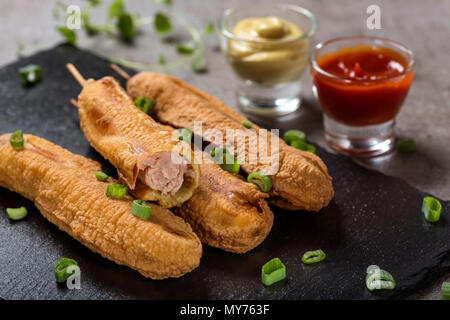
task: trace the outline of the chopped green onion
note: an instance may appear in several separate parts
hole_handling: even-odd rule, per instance
[[[189,42],[190,43],[181,44],[177,44],[176,48],[178,53],[188,55],[192,54],[195,50],[195,46],[193,43]]]
[[[305,264],[310,264],[317,263],[322,261],[326,258],[326,254],[320,249],[313,251],[306,251],[302,258],[302,262]]]
[[[410,153],[414,152],[416,148],[415,146],[415,142],[413,139],[409,139],[407,140],[397,141],[396,146],[397,151],[401,153]]]
[[[133,19],[130,15],[126,13],[122,13],[117,21],[117,27],[122,38],[127,41],[130,42],[134,39],[135,33],[135,27]]]
[[[178,139],[187,142],[189,144],[191,144],[192,138],[192,132],[191,130],[187,128],[182,128]]]
[[[74,272],[70,273],[67,271],[68,267],[74,265],[78,266],[77,262],[75,260],[68,258],[63,258],[58,261],[54,267],[54,272],[55,278],[58,283],[62,283],[66,281]]]
[[[273,284],[286,278],[286,268],[285,266],[279,258],[275,258],[263,265],[262,270],[262,283],[267,286],[269,286]]]
[[[95,178],[96,176],[97,180],[102,181],[106,181],[108,179],[108,175],[107,175],[103,172],[95,172]]]
[[[388,290],[392,290],[395,288],[396,284],[394,279],[392,275],[388,272],[384,270],[377,268],[371,270],[367,272],[366,279],[366,285],[369,291],[384,289]]]
[[[126,193],[128,188],[127,187],[127,186],[119,184],[108,184],[106,188],[106,195],[110,197],[117,198],[122,198]]]
[[[11,134],[10,139],[10,143],[13,148],[18,149],[23,149],[24,145],[23,137],[23,133],[22,130],[18,130]]]
[[[299,130],[290,130],[286,131],[283,137],[284,141],[288,144],[291,145],[293,141],[299,141],[297,140],[304,141],[305,141],[306,136],[305,133]]]
[[[312,153],[315,153],[315,147],[306,143],[305,142],[300,140],[296,140],[291,143],[291,146],[300,150]]]
[[[132,206],[131,213],[138,217],[143,219],[147,219],[150,217],[151,207],[145,204],[147,203],[143,200],[134,200]]]
[[[222,169],[231,173],[239,173],[240,169],[240,163],[236,162],[229,164],[222,164],[220,165]]]
[[[6,211],[10,219],[15,221],[20,220],[26,217],[27,215],[27,210],[25,207],[22,207],[18,208],[7,208]]]
[[[153,110],[156,104],[157,103],[153,100],[143,96],[136,98],[134,102],[137,107],[142,111],[147,114]]]
[[[164,34],[172,30],[172,26],[170,20],[170,18],[166,15],[160,12],[159,12],[155,14],[154,19],[154,27],[156,31],[160,34]]]
[[[441,300],[450,300],[450,282],[444,282],[442,283],[441,294]]]
[[[39,81],[40,79],[41,72],[42,68],[38,65],[32,64],[26,66],[19,69],[19,76],[22,81],[25,85],[30,85],[35,83]]]
[[[227,171],[231,173],[239,173],[240,168],[240,164],[237,159],[230,154],[228,153],[224,153],[223,156],[223,163],[221,164],[220,165],[222,169]]]
[[[75,44],[77,40],[77,36],[74,30],[68,28],[64,26],[60,26],[62,27],[55,27],[55,28],[65,39],[67,44],[74,45],[76,45]]]
[[[250,129],[252,127],[253,123],[247,120],[243,120],[245,121],[242,121],[242,125],[247,128]]]
[[[438,221],[440,217],[442,206],[440,202],[436,199],[432,197],[426,197],[423,199],[422,210],[422,211],[426,220],[433,223]]]
[[[254,172],[256,173],[252,173],[247,177],[247,181],[256,185],[260,188],[261,191],[266,193],[270,191],[272,187],[272,183],[270,178],[267,176],[259,172]]]
[[[114,0],[109,7],[108,12],[109,19],[110,18],[116,18],[120,16],[121,14],[125,12],[124,6],[123,4],[123,0]]]

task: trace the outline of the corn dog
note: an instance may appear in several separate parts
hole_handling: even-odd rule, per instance
[[[201,243],[188,224],[168,210],[153,204],[149,220],[140,219],[131,213],[132,197],[126,196],[122,199],[113,199],[105,195],[106,183],[96,180],[94,173],[101,170],[100,165],[96,162],[74,154],[48,141],[32,135],[24,135],[24,147],[21,151],[14,148],[9,143],[10,134],[0,135],[0,185],[20,194],[34,202],[46,219],[93,251],[119,264],[125,265],[136,270],[145,276],[154,279],[161,279],[181,276],[197,267],[202,253]]]
[[[194,121],[202,121],[203,131],[218,129],[225,138],[227,129],[233,129],[245,132],[250,129],[245,128],[241,122],[247,119],[230,108],[217,99],[199,90],[176,78],[169,76],[152,72],[142,72],[130,78],[127,85],[128,92],[133,98],[144,96],[154,100],[156,104],[153,114],[157,120],[178,128],[185,127],[194,131]],[[320,158],[313,154],[299,150],[287,145],[283,140],[277,138],[279,143],[279,152],[269,156],[277,156],[279,160],[278,172],[270,175],[273,185],[270,192],[271,202],[280,207],[291,210],[296,210],[300,209],[316,211],[327,205],[333,196],[332,180],[325,165]],[[262,139],[258,140],[258,148],[256,156],[257,163],[241,163],[241,168],[249,174],[255,172],[262,171],[268,166],[260,162],[262,150],[270,150],[272,136],[269,132],[267,140]],[[244,149],[236,152],[245,154],[246,160],[251,154],[247,143]],[[253,124],[252,129],[257,135],[261,137],[261,130],[258,126]],[[207,136],[203,135],[204,139],[209,140]]]
[[[198,185],[200,176],[199,165],[191,163],[192,150],[185,142],[172,139],[172,131],[162,130],[155,121],[138,110],[131,99],[117,82],[112,77],[105,77],[96,81],[91,79],[87,81],[79,80],[83,85],[83,89],[79,96],[78,105],[81,128],[91,145],[117,168],[119,176],[129,187],[132,193],[139,199],[156,201],[164,207],[174,207],[189,199]]]

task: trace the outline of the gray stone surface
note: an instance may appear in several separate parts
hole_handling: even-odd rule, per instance
[[[393,155],[361,164],[403,179],[415,187],[445,199],[450,200],[450,111],[449,100],[450,96],[449,61],[450,43],[447,38],[450,33],[450,0],[399,0],[393,1],[309,0],[300,2],[318,16],[320,28],[315,40],[320,41],[339,36],[363,34],[385,36],[403,43],[414,51],[417,63],[415,79],[407,100],[397,119],[397,132],[400,138],[415,138],[418,151],[410,156]],[[16,59],[17,42],[24,43],[28,52],[51,46],[62,40],[53,28],[57,24],[51,15],[56,1],[42,0],[0,0],[0,38],[2,45],[0,52],[0,67]],[[79,46],[104,56],[116,56],[149,63],[157,61],[158,54],[162,52],[169,58],[174,58],[173,49],[154,35],[151,26],[146,25],[133,45],[127,45],[109,36],[90,38],[80,34]],[[233,90],[231,85],[233,76],[218,48],[218,40],[215,34],[207,38],[208,73],[201,75],[193,74],[187,65],[174,69],[173,74],[218,97],[231,106],[235,107]],[[131,12],[138,12],[143,16],[151,15],[158,10],[169,11],[202,29],[210,19],[216,20],[224,9],[242,1],[226,1],[174,0],[171,8],[156,5],[149,1],[127,0],[127,6]],[[300,112],[280,120],[306,132],[310,140],[324,146],[320,112],[312,96],[309,78],[305,75],[304,106]],[[382,30],[370,31],[365,27],[366,9],[369,4],[379,4],[382,14]],[[416,294],[414,298],[439,299],[441,281],[450,280],[449,274]],[[100,9],[94,12],[95,20],[104,20],[104,10]],[[69,0],[65,3],[79,4],[84,2]]]

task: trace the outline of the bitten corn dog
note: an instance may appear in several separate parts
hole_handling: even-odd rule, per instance
[[[242,130],[242,132],[249,130],[242,125],[243,121],[247,119],[227,106],[217,99],[173,77],[152,72],[142,72],[130,78],[127,87],[129,93],[133,98],[144,96],[154,100],[156,105],[153,113],[156,119],[166,124],[179,128],[185,127],[194,131],[194,121],[202,121],[202,127],[203,133],[208,130],[220,130],[225,138],[227,129]],[[327,205],[333,196],[332,179],[328,174],[326,166],[316,155],[296,149],[288,145],[282,140],[273,136],[269,133],[267,139],[258,139],[256,163],[245,162],[240,166],[248,174],[264,170],[268,165],[261,162],[261,155],[263,150],[270,150],[272,138],[279,139],[279,153],[268,155],[272,157],[277,156],[279,163],[278,171],[270,175],[273,185],[270,192],[271,202],[280,207],[291,210],[296,210],[300,209],[316,211]],[[247,160],[250,156],[249,144],[245,144],[244,150],[239,150],[235,155],[243,154]],[[259,138],[262,130],[256,124],[251,127]],[[203,135],[204,139],[209,140],[208,136]]]
[[[86,81],[82,78],[77,80],[83,85],[83,89],[79,96],[78,105],[81,128],[91,145],[117,168],[119,176],[129,187],[131,192],[139,199],[156,201],[164,207],[174,207],[189,199],[198,185],[200,176],[199,165],[191,163],[192,152],[185,142],[172,139],[172,132],[161,129],[155,121],[141,112],[119,84],[112,77],[105,77],[96,81],[91,79]],[[76,76],[81,77],[72,65],[68,65],[69,70]]]
[[[24,135],[24,147],[21,151],[14,148],[9,143],[10,134],[0,135],[0,185],[20,194],[34,202],[45,218],[93,251],[119,264],[128,266],[153,279],[159,279],[181,276],[197,267],[202,253],[201,243],[188,224],[168,210],[153,204],[149,220],[140,219],[131,213],[132,197],[126,196],[122,199],[109,198],[105,194],[106,183],[98,181],[94,173],[101,170],[100,165],[96,162],[74,154],[48,141],[32,135]]]

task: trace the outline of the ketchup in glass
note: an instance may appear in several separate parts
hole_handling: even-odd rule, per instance
[[[319,57],[315,57],[315,67],[311,69],[313,81],[322,110],[327,116],[341,123],[351,126],[364,126],[384,123],[395,118],[407,94],[413,78],[414,70],[405,56],[390,48],[377,45],[360,44],[342,48],[332,52],[326,53]]]

